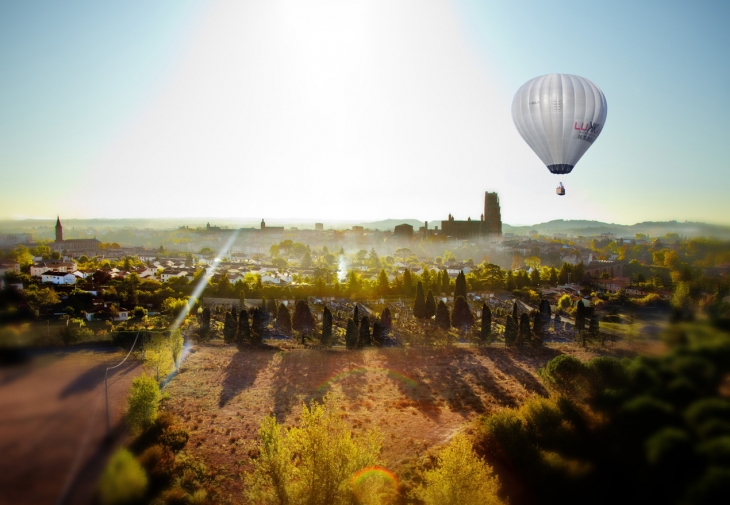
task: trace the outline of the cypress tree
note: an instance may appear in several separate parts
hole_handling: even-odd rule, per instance
[[[267,302],[266,298],[262,296],[261,301],[260,309],[261,315],[264,319],[263,318],[265,326],[268,323],[269,319],[267,308]]]
[[[512,291],[517,288],[516,287],[516,283],[515,278],[513,272],[509,270],[506,275],[505,285],[507,290],[511,292]]]
[[[278,312],[277,307],[276,300],[272,298],[267,301],[267,312],[271,318],[276,317]]]
[[[543,343],[544,330],[543,329],[544,319],[542,315],[539,311],[534,311],[533,316],[533,344],[540,347]]]
[[[415,300],[414,301],[413,316],[417,318],[426,318],[426,305],[424,292],[423,290],[422,283],[419,281],[417,285]]]
[[[600,325],[598,317],[593,310],[590,316],[588,329],[588,333],[591,339],[595,339],[599,336],[600,330]]]
[[[407,267],[403,274],[403,284],[404,294],[409,297],[412,293],[412,279],[410,271]]]
[[[259,307],[255,307],[253,311],[252,318],[252,339],[251,339],[253,343],[261,343],[264,333],[266,323],[265,316],[263,312]]]
[[[518,321],[519,321],[519,317],[517,300],[515,300],[513,304],[512,313],[512,317],[515,323]]]
[[[426,297],[425,306],[425,317],[430,318],[436,314],[436,303],[433,294],[431,290],[429,290]]]
[[[388,307],[385,307],[381,315],[381,323],[384,336],[388,334],[392,327],[392,316],[390,311]]]
[[[492,316],[490,308],[484,303],[482,309],[481,326],[481,330],[480,335],[482,343],[491,343],[491,324]]]
[[[457,275],[454,292],[454,300],[460,296],[466,299],[467,297],[467,293],[466,280],[463,271],[459,271],[461,272]]]
[[[345,339],[346,347],[349,350],[356,348],[358,338],[357,327],[353,319],[348,319],[347,323]]]
[[[209,308],[205,307],[201,313],[200,332],[200,336],[202,340],[208,340],[210,336],[210,328],[211,312]]]
[[[575,324],[575,328],[578,333],[581,334],[584,332],[585,326],[585,307],[582,300],[580,300],[576,307]]]
[[[290,314],[288,308],[283,304],[279,304],[278,311],[276,318],[276,328],[282,333],[287,336],[291,336],[292,327]]]
[[[556,312],[553,321],[553,327],[555,332],[558,332],[562,330],[562,323],[559,312],[557,310]]]
[[[304,344],[306,336],[309,332],[311,332],[314,326],[314,320],[306,300],[299,299],[295,304],[294,315],[292,319],[292,328],[300,333],[302,340],[302,344]]]
[[[360,325],[359,329],[358,342],[358,347],[362,348],[372,345],[371,336],[368,316],[363,316]]]
[[[249,319],[247,311],[245,309],[240,311],[238,322],[238,343],[244,343],[249,341],[251,337],[251,333],[249,323]]]
[[[384,339],[382,323],[380,321],[376,320],[373,325],[373,330],[372,337],[373,343],[378,347],[382,347]]]
[[[531,339],[531,334],[530,319],[528,313],[523,313],[520,317],[518,344],[523,345],[530,343]]]
[[[443,301],[439,301],[437,308],[435,320],[436,325],[440,328],[444,330],[448,330],[451,326],[451,322],[449,312],[447,307]]]
[[[234,324],[234,327],[237,327],[238,322],[237,321],[237,315],[238,313],[236,305],[231,308],[231,316],[233,320]]]
[[[224,334],[224,342],[227,344],[234,342],[236,330],[236,326],[233,318],[230,312],[226,312],[225,314],[223,334]]]
[[[333,320],[331,311],[325,306],[323,311],[322,322],[322,336],[321,340],[323,345],[328,346],[332,344],[332,326]]]
[[[455,301],[451,317],[452,326],[459,329],[465,330],[471,327],[474,321],[474,317],[470,309],[468,304],[463,296],[459,296]]]
[[[539,309],[542,319],[542,324],[543,332],[549,328],[551,316],[551,310],[549,301],[543,298],[540,303]]]
[[[353,319],[356,325],[359,325],[360,320],[359,313],[359,306],[357,302],[356,301],[353,315]]]
[[[442,293],[447,294],[450,290],[450,281],[447,270],[442,270],[441,273],[441,285],[442,283],[441,291]]]
[[[505,328],[505,346],[515,346],[517,339],[517,325],[511,315],[508,315],[506,319]]]

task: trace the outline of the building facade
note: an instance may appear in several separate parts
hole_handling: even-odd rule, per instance
[[[450,213],[447,221],[441,221],[442,233],[449,237],[461,240],[492,239],[500,239],[502,236],[502,228],[501,213],[498,195],[497,193],[485,192],[484,212],[478,221],[469,219],[465,221],[457,221]]]
[[[91,256],[95,256],[100,247],[100,242],[96,239],[79,239],[63,240],[63,228],[60,222],[60,217],[57,217],[57,222],[55,226],[55,241],[49,245],[52,250],[62,252],[69,256],[79,256],[84,255]]]

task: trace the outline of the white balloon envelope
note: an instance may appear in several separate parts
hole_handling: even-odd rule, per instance
[[[549,74],[532,79],[519,88],[514,98],[512,106],[512,116],[516,127],[522,137],[552,173],[560,176],[570,173],[583,155],[598,137],[604,126],[607,113],[607,103],[603,92],[591,81],[582,77],[566,74]]]

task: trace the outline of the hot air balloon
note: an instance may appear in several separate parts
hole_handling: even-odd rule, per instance
[[[583,155],[598,137],[604,126],[607,113],[607,103],[603,92],[592,82],[582,77],[566,74],[548,74],[530,80],[520,87],[514,98],[512,106],[512,116],[516,127],[522,137],[547,167],[549,171],[557,176],[559,185],[556,191],[558,195],[565,195],[563,180],[572,170]]]

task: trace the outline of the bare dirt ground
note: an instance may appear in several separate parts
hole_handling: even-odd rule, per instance
[[[105,350],[88,351],[36,354],[28,363],[0,368],[0,481],[0,504],[15,504],[90,503],[100,474],[111,446],[102,443],[106,430],[104,387],[104,369],[124,359],[125,353]],[[112,427],[118,427],[122,418],[126,396],[132,378],[141,372],[141,366],[130,357],[127,363],[109,374],[110,395],[109,402]]]
[[[562,352],[569,352],[584,360],[598,354],[632,354],[624,349],[585,349],[572,345],[536,348],[474,347],[461,346],[439,349],[374,348],[358,351],[266,347],[239,351],[235,347],[212,343],[195,347],[177,376],[166,387],[170,397],[164,407],[182,418],[191,435],[187,448],[208,464],[223,470],[229,476],[220,483],[234,502],[241,502],[241,473],[250,468],[249,450],[255,447],[260,422],[267,414],[274,414],[280,423],[290,427],[298,422],[302,403],[321,399],[328,391],[340,395],[349,420],[355,431],[378,428],[383,436],[382,464],[395,472],[406,471],[408,462],[449,441],[455,432],[467,428],[469,420],[503,406],[515,406],[533,394],[548,395],[537,375],[537,369]]]

